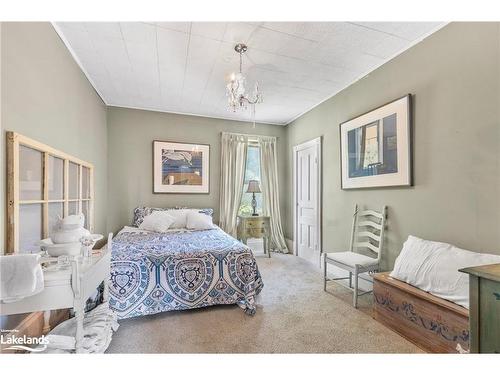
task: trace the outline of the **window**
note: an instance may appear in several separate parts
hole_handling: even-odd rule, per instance
[[[260,164],[260,150],[259,146],[251,145],[248,146],[247,155],[246,166],[244,184],[243,189],[243,193],[239,210],[238,215],[248,216],[252,215],[253,210],[251,205],[252,197],[252,193],[247,193],[248,183],[250,180],[254,180],[261,181]],[[257,213],[262,214],[262,193],[256,193],[257,209]]]
[[[6,253],[20,252],[24,254],[40,250],[36,243],[41,239],[49,237],[58,217],[62,217],[72,214],[81,213],[85,214],[85,227],[91,231],[93,230],[93,169],[92,165],[16,133],[8,132],[7,137],[8,160],[7,165],[8,172],[7,191],[8,206],[7,241]]]
[[[378,141],[382,138],[379,135],[379,121],[377,121],[364,127],[365,135],[364,133],[365,142],[364,149],[365,151],[363,168],[369,168],[370,166],[381,162],[381,156],[379,150],[380,146]]]

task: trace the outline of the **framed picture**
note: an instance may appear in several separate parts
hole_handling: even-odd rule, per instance
[[[366,188],[396,186],[412,186],[412,141],[411,136],[412,132],[411,115],[411,95],[409,94],[401,98],[341,124],[340,123],[341,174],[341,181],[342,189]]]
[[[210,146],[208,145],[159,141],[153,141],[153,193],[209,193],[209,184]]]

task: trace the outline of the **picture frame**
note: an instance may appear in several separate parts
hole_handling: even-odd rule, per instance
[[[412,100],[411,93],[407,95],[340,124],[339,128],[340,132],[341,184],[341,189],[375,188],[397,186],[413,186],[412,157]]]
[[[196,144],[154,140],[153,143],[153,193],[195,194],[208,194],[210,182],[210,145],[204,144]]]

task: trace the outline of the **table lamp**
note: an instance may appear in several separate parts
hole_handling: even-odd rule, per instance
[[[252,200],[251,204],[253,211],[252,216],[258,216],[257,211],[256,213],[257,203],[255,196],[255,193],[261,193],[260,187],[259,185],[259,181],[255,180],[249,180],[248,185],[247,193],[252,193]]]

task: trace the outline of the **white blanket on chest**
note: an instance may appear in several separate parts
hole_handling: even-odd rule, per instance
[[[400,254],[396,260],[394,268],[390,275],[395,278],[405,282],[441,298],[451,301],[469,309],[469,280],[468,275],[457,271],[462,268],[496,263],[500,263],[500,256],[489,254],[483,254],[461,249],[449,244],[424,240],[413,236],[409,236]]]
[[[40,256],[33,254],[22,254],[16,255],[0,256],[0,301],[6,303],[13,302],[18,300],[38,293],[42,291],[44,287],[44,281],[42,269],[39,263]]]

